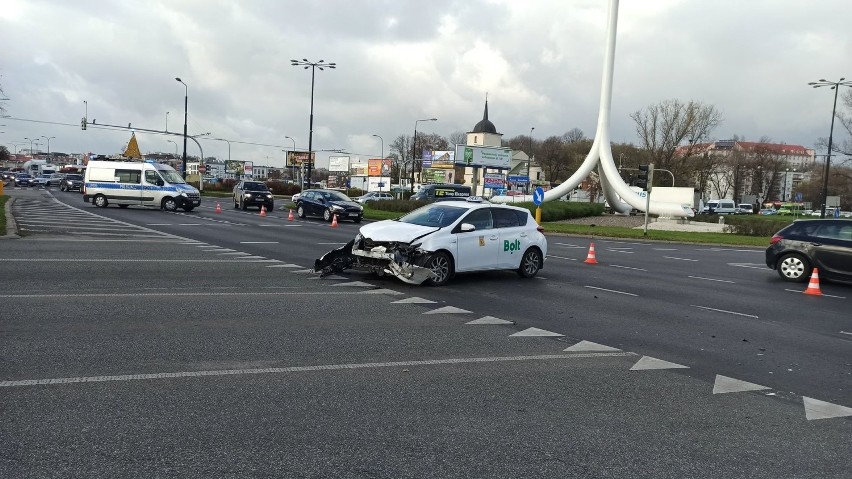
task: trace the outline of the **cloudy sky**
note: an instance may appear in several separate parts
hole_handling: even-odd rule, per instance
[[[436,117],[438,122],[419,123],[418,131],[445,135],[470,130],[481,118],[487,92],[490,118],[506,139],[533,131],[537,140],[578,128],[592,138],[596,125],[604,49],[607,0],[384,0],[163,0],[0,0],[0,82],[9,100],[3,102],[10,118],[0,119],[0,142],[11,148],[30,148],[24,138],[51,137],[51,151],[118,153],[129,138],[129,132],[78,127],[86,108],[91,122],[182,132],[184,87],[173,79],[180,76],[189,87],[189,133],[231,140],[231,158],[282,167],[285,148],[308,149],[311,71],[290,65],[290,59],[336,62],[337,70],[316,71],[313,149],[341,149],[363,157],[378,157],[383,137],[385,153],[396,136],[413,134],[415,120]],[[724,120],[714,135],[720,140],[736,135],[755,141],[766,135],[775,141],[812,147],[819,137],[828,137],[833,96],[829,89],[810,89],[808,81],[852,77],[851,1],[847,0],[625,0],[620,3],[611,129],[613,141],[639,143],[629,113],[665,99],[696,100],[719,108]],[[180,137],[137,133],[142,152],[173,152]],[[228,157],[227,142],[202,140],[205,156]],[[190,140],[189,155],[199,154]]]

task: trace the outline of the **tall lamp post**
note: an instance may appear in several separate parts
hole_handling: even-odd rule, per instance
[[[175,77],[175,80],[185,86],[185,115],[183,137],[183,144],[182,167],[182,175],[185,180],[187,173],[187,156],[186,152],[187,148],[187,130],[188,108],[188,86],[182,81],[180,77]]]
[[[295,156],[296,147],[296,143],[294,138],[285,135],[285,139],[290,139],[293,143],[293,147],[292,151]],[[296,171],[296,166],[294,165],[288,165],[293,167],[293,179],[295,180],[297,176]],[[287,162],[285,159],[285,164],[286,166]]]
[[[526,192],[528,195],[531,185],[531,178],[529,178],[530,173],[530,169],[532,154],[532,145],[533,141],[532,134],[535,127],[531,127],[530,131],[529,140],[529,145],[528,158],[526,168],[527,183],[526,186]]]
[[[415,169],[416,147],[417,124],[420,122],[433,121],[437,121],[437,118],[432,118],[428,119],[420,119],[415,121],[414,136],[413,134],[412,143],[411,177],[411,181],[410,190],[412,194],[414,191],[414,173]],[[421,167],[421,173],[422,171],[422,165]],[[422,183],[422,177],[421,180]]]
[[[785,171],[783,188],[782,193],[782,202],[786,202],[787,183],[787,179],[789,172],[789,168],[786,168]]]
[[[175,146],[175,156],[179,155],[178,154],[178,145],[175,141],[171,140],[167,140],[167,142],[170,142],[174,144]]]
[[[29,153],[31,157],[33,154],[33,143],[35,139],[30,139],[32,138],[25,137],[24,140],[28,140],[30,142],[30,146]]]
[[[47,137],[49,136],[42,135],[41,138],[43,138],[47,139],[47,153],[49,157],[50,155],[50,140],[56,138],[55,136]]]
[[[835,91],[831,122],[830,133],[824,171],[824,181],[822,195],[822,202],[820,218],[825,218],[830,161],[832,149],[833,131],[834,122],[836,114],[836,106],[839,88],[842,86],[852,87],[852,81],[844,81],[846,78],[841,78],[836,82],[830,82],[822,78],[817,82],[809,82],[808,84],[815,88],[827,86]]]
[[[312,72],[311,89],[310,114],[309,121],[309,136],[308,155],[307,178],[309,185],[311,181],[312,159],[312,144],[313,122],[314,86],[315,86],[315,72],[318,67],[322,72],[325,68],[336,69],[336,63],[325,63],[323,59],[316,62],[311,62],[306,59],[298,60],[293,59],[291,62],[291,66],[302,66],[306,69],[311,68]]]

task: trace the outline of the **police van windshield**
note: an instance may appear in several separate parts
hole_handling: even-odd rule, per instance
[[[465,213],[468,209],[464,208],[449,206],[445,204],[432,204],[420,208],[400,218],[399,221],[402,222],[424,226],[443,227],[449,226]]]
[[[182,177],[173,169],[158,169],[159,174],[170,184],[184,184],[186,183]]]

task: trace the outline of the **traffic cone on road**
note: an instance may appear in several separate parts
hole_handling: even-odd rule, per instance
[[[331,227],[338,227],[337,215],[335,214],[333,217],[332,224],[331,222]]]
[[[818,269],[814,268],[807,288],[803,294],[820,296],[822,295],[819,284]]]
[[[591,264],[597,264],[595,253],[595,249],[594,242],[592,242],[589,249],[588,253],[587,258],[584,262],[584,263]]]
[[[289,210],[288,221],[294,221],[294,217],[293,210],[291,209]]]
[[[260,212],[260,216],[262,217],[266,217],[267,215],[265,207],[265,205],[262,205]]]
[[[221,213],[222,211],[220,203],[217,202],[215,210],[216,213]]]

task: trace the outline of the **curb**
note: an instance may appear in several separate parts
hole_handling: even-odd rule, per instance
[[[5,205],[6,231],[4,236],[0,236],[0,240],[7,239],[18,239],[21,237],[17,233],[17,226],[13,216],[11,212],[12,206],[15,200],[15,197],[10,196],[8,200]]]

